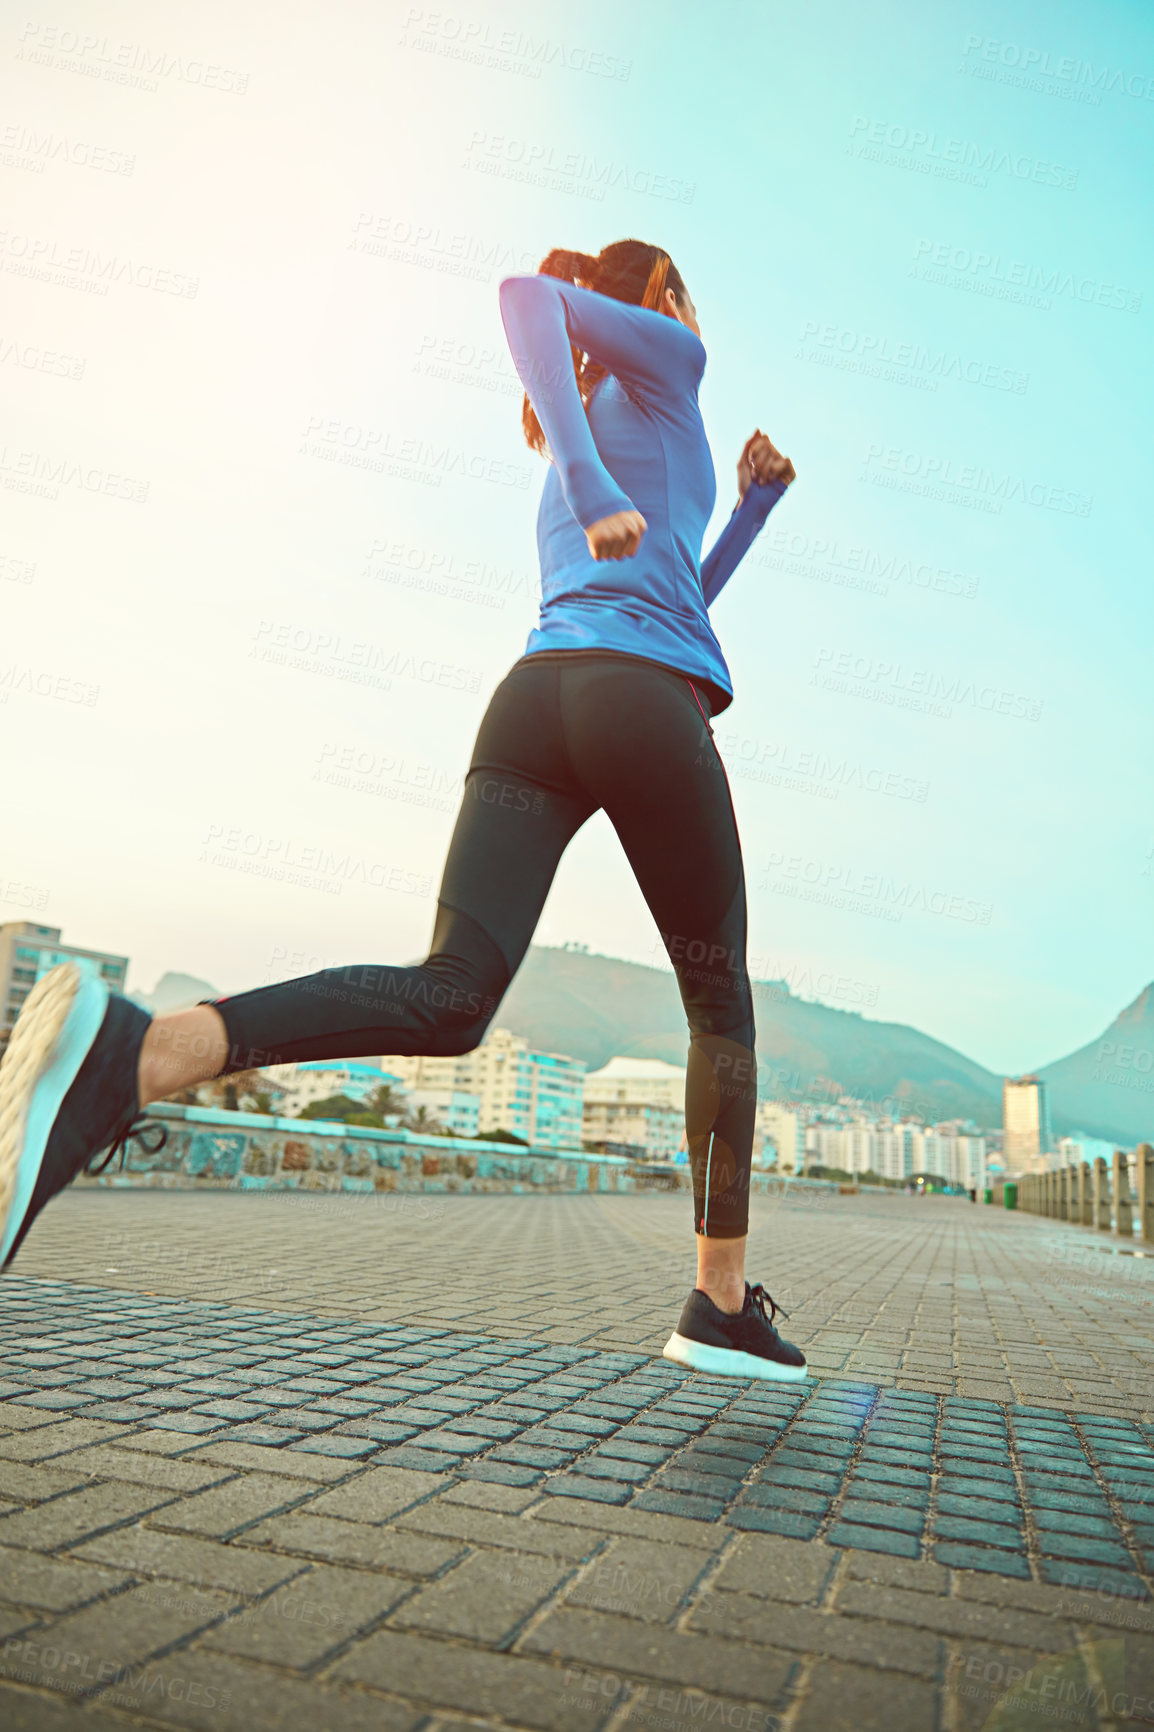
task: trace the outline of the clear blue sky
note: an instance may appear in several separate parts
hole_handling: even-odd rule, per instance
[[[503,347],[496,283],[561,244],[591,250],[629,234],[667,246],[692,290],[709,356],[701,399],[719,476],[717,530],[732,504],[737,451],[758,423],[794,460],[800,477],[713,611],[737,696],[717,726],[745,844],[753,967],[831,1003],[919,1026],[1000,1072],[1041,1064],[1092,1038],[1150,977],[1152,867],[1148,498],[1154,25],[1147,8],[815,3],[792,12],[734,4],[684,14],[664,4],[432,8],[310,2],[291,10],[57,5],[53,25],[10,28],[14,166],[1,167],[7,208],[3,438],[6,483],[0,705],[9,813],[0,918],[39,912],[76,942],[129,953],[134,987],[181,968],[229,990],[344,961],[408,961],[423,955],[463,771],[484,705],[535,621],[534,521],[543,468],[519,439],[519,394]],[[565,858],[537,938],[662,964],[651,921],[606,820],[596,817]],[[53,496],[20,489],[61,459],[136,484],[137,501],[64,479]],[[72,274],[49,281],[25,274],[30,256]]]

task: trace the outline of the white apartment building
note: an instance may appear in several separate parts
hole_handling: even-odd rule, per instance
[[[476,1094],[451,1087],[431,1087],[406,1090],[405,1105],[408,1114],[416,1114],[423,1106],[432,1121],[444,1127],[447,1132],[464,1137],[476,1137],[479,1133],[480,1100]]]
[[[627,1147],[640,1158],[675,1161],[685,1145],[685,1103],[686,1069],[664,1061],[615,1055],[600,1070],[588,1073],[584,1079],[583,1145],[595,1152],[624,1152]]]
[[[28,921],[16,921],[0,925],[0,1042],[6,1041],[24,1000],[35,983],[58,964],[79,959],[92,962],[111,991],[124,994],[128,959],[124,956],[85,949],[63,943],[60,928]]]
[[[583,1114],[583,1146],[591,1153],[628,1154],[636,1158],[674,1162],[685,1141],[684,1108],[651,1103],[594,1100],[585,1102]]]
[[[805,1165],[824,1165],[854,1174],[873,1172],[886,1179],[901,1180],[916,1174],[932,1175],[966,1188],[984,1186],[986,1179],[986,1143],[976,1128],[947,1123],[927,1128],[913,1121],[871,1120],[859,1115],[845,1123],[818,1122],[805,1130]]]
[[[297,1116],[308,1106],[317,1101],[341,1094],[363,1103],[380,1085],[399,1085],[400,1078],[368,1063],[350,1060],[333,1060],[267,1065],[263,1073],[284,1089],[276,1110],[285,1116]]]
[[[1049,1165],[1056,1169],[1085,1162],[1091,1164],[1101,1156],[1111,1166],[1114,1150],[1118,1145],[1112,1142],[1091,1137],[1081,1132],[1056,1139],[1054,1152],[1049,1158]]]
[[[764,1166],[772,1166],[775,1162],[781,1173],[801,1173],[804,1166],[805,1154],[805,1118],[796,1107],[777,1101],[760,1101],[757,1107],[755,1126],[754,1159]]]
[[[412,1056],[388,1057],[389,1066],[407,1089],[447,1089],[478,1096],[478,1134],[503,1128],[536,1147],[580,1150],[582,1141],[582,1089],[586,1068],[584,1062],[563,1054],[533,1052],[527,1040],[501,1028],[490,1028],[480,1045],[465,1054],[447,1057]]]

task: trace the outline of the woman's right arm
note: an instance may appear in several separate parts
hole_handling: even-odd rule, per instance
[[[668,396],[696,388],[704,365],[705,351],[700,339],[676,319],[540,274],[504,278],[499,285],[500,309],[513,360],[543,430],[571,511],[583,529],[618,512],[634,510],[631,501],[610,475],[597,452],[577,384],[571,345],[588,354],[641,394]]]

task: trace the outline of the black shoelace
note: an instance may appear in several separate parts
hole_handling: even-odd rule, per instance
[[[148,1120],[144,1115],[136,1115],[125,1124],[109,1147],[102,1160],[97,1165],[95,1155],[85,1164],[83,1170],[87,1173],[95,1176],[106,1170],[119,1152],[119,1167],[123,1170],[129,1141],[136,1141],[147,1154],[155,1154],[167,1144],[169,1132],[166,1125],[158,1120]],[[153,1138],[156,1132],[160,1132],[158,1140]]]
[[[747,1284],[749,1301],[765,1323],[772,1328],[777,1314],[787,1318],[790,1314],[778,1306],[761,1283],[751,1287]],[[766,1302],[770,1308],[770,1316],[766,1315]]]

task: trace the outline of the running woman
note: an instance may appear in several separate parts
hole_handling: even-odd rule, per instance
[[[617,832],[675,971],[690,1031],[685,1106],[698,1261],[698,1277],[664,1353],[684,1366],[715,1374],[795,1381],[806,1377],[805,1355],[776,1332],[774,1300],[744,1279],[750,1173],[756,1102],[755,1025],[746,961],[746,898],[742,856],[729,785],[710,723],[732,703],[732,682],[707,612],[796,473],[759,428],[746,441],[737,464],[739,500],[707,558],[700,553],[717,486],[697,397],[706,359],[694,306],[680,274],[662,249],[630,238],[591,255],[554,249],[534,274],[503,279],[498,300],[513,360],[526,391],[521,417],[528,445],[550,459],[536,524],[543,590],[539,624],[491,699],[478,731],[442,878],[428,957],[420,966],[360,965],[332,968],[154,1018],[74,963],[54,968],[27,996],[0,1068],[0,1267],[7,1266],[39,1211],[81,1171],[100,1171],[133,1140],[167,1132],[141,1115],[147,1104],[216,1077],[272,1063],[377,1055],[460,1055],[478,1046],[524,957],[567,843],[594,812],[604,809]]]

